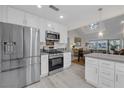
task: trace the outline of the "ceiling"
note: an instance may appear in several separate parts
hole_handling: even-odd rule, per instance
[[[102,14],[102,18],[103,20],[114,17],[119,15],[124,14],[124,6],[114,5],[103,5],[105,6],[101,5],[100,6],[96,5],[57,5],[55,6],[61,10],[59,11],[58,12],[51,9],[50,9],[48,5],[43,5],[42,8],[37,8],[37,6],[35,5],[12,5],[11,7],[17,8],[34,14],[39,16],[50,20],[53,21],[60,23],[68,27],[68,29],[72,29],[87,25],[95,22],[98,21],[98,8],[103,8]],[[65,17],[62,19],[60,19],[59,16],[62,15]]]

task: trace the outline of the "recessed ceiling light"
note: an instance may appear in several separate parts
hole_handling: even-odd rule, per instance
[[[124,20],[123,21],[122,19],[121,24],[124,24]]]
[[[52,25],[50,24],[48,24],[48,27],[52,27]]]
[[[61,15],[60,18],[61,19],[65,18]]]
[[[98,35],[99,37],[103,37],[103,32],[99,32]]]
[[[42,5],[37,5],[38,8],[42,8]]]

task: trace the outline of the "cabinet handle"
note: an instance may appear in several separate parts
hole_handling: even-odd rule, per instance
[[[118,75],[116,73],[116,80],[118,83]]]

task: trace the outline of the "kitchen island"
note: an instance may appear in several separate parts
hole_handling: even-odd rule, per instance
[[[116,88],[124,87],[124,56],[118,55],[107,54],[97,53],[93,53],[85,55],[85,59],[86,63],[85,68],[85,80],[96,87],[100,87],[113,88],[115,87]]]

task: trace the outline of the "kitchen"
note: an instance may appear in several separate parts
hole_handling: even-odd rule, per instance
[[[124,74],[123,65],[123,53],[124,44],[123,27],[123,12],[124,6],[92,6],[88,6],[78,5],[80,6],[59,5],[53,6],[55,5],[0,5],[0,44],[1,42],[0,51],[0,87],[3,88],[19,87],[36,88],[50,87],[54,88],[56,87],[79,88],[79,87],[83,88],[106,87],[108,88],[124,87],[124,80],[122,79]],[[85,10],[94,11],[89,14],[82,14],[78,15],[79,11],[77,10],[87,11]],[[79,55],[79,50],[83,48],[83,54]],[[90,19],[88,23],[85,19],[86,15]],[[88,24],[82,25],[82,20]],[[113,9],[117,13],[110,13]],[[77,55],[76,53],[72,50],[77,50]],[[80,59],[83,63],[79,64]],[[72,24],[75,22],[80,22],[76,24]],[[83,20],[81,16],[85,16]],[[74,64],[73,60],[77,60]],[[71,8],[74,11],[70,11]],[[68,16],[65,15],[67,12]],[[74,15],[71,17],[72,13]],[[79,17],[79,19],[75,19]],[[119,10],[122,9],[122,11]]]
[[[0,19],[1,23],[0,24],[1,29],[0,27],[1,53],[1,59],[0,63],[1,68],[0,81],[0,87],[25,87],[30,85],[36,82],[40,82],[40,78],[53,74],[52,75],[58,72],[62,71],[67,68],[71,65],[71,53],[66,49],[67,41],[67,29],[62,25],[58,23],[53,22],[46,19],[41,18],[38,16],[19,8],[20,6],[17,6],[1,5],[0,8],[1,13],[0,14]],[[39,6],[35,5],[33,6],[21,6],[26,8],[27,7],[31,8],[32,7],[37,10],[40,11],[40,10]],[[45,7],[49,9],[49,6],[44,6],[45,9]],[[7,76],[9,75],[10,77]]]

